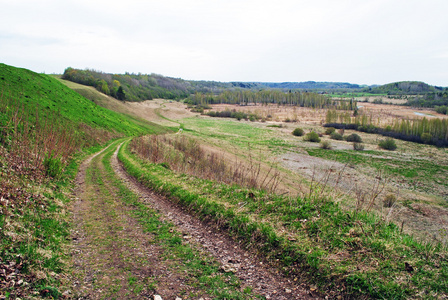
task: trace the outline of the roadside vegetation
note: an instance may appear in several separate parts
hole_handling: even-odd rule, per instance
[[[100,149],[108,141],[121,136],[162,131],[161,127],[112,112],[97,106],[61,84],[51,77],[1,64],[0,69],[0,226],[0,295],[9,298],[35,296],[56,298],[62,295],[59,286],[66,284],[67,260],[67,248],[71,226],[67,208],[71,200],[72,180],[76,174],[81,157]]]

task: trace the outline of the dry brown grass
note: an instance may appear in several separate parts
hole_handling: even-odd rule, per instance
[[[240,111],[249,114],[256,114],[266,121],[280,122],[284,122],[288,120],[291,122],[299,122],[313,124],[321,124],[325,119],[326,113],[326,109],[316,109],[303,107],[291,106],[280,106],[271,104],[267,105],[263,105],[259,104],[251,106],[244,106],[228,104],[218,104],[214,105],[211,105],[213,111],[220,111],[231,110]]]
[[[162,165],[177,172],[197,176],[204,179],[208,179],[229,184],[236,184],[251,188],[262,189],[272,193],[276,192],[281,179],[279,171],[272,166],[265,172],[261,162],[256,160],[249,151],[249,157],[247,163],[240,160],[229,161],[224,154],[205,148],[195,139],[179,135],[165,135],[159,136],[153,135],[148,137],[142,137],[134,139],[131,143],[131,149],[137,153],[143,158]]]

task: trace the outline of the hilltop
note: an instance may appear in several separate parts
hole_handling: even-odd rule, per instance
[[[439,87],[432,86],[423,82],[417,81],[403,81],[399,82],[395,82],[375,87],[368,87],[363,90],[376,94],[401,95],[410,95],[425,94],[429,92],[443,91],[443,88]]]

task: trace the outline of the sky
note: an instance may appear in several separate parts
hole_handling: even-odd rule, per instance
[[[397,81],[416,80],[439,86],[448,87],[448,0],[293,0],[259,1],[245,0],[107,0],[0,0],[0,63],[26,68],[38,72],[61,74],[68,67],[99,70],[108,73],[153,73],[190,80],[279,82],[332,81],[362,84],[383,84]]]

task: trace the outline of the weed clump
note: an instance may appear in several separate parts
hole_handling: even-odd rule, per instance
[[[332,146],[330,142],[328,141],[322,141],[320,144],[320,148],[327,150],[333,149],[332,148]]]
[[[314,142],[319,143],[321,140],[317,132],[312,131],[312,132],[307,133],[304,138],[305,141]]]
[[[364,145],[361,143],[354,142],[353,145],[353,149],[357,151],[363,151],[364,149]]]
[[[196,139],[179,136],[173,137],[165,135],[153,135],[149,137],[143,137],[132,139],[131,147],[139,156],[172,171],[193,175],[204,179],[213,180],[229,184],[239,184],[246,187],[261,189],[271,192],[275,191],[280,181],[280,173],[271,166],[269,170],[264,173],[260,162],[254,161],[250,155],[248,164],[237,161],[233,162],[228,161],[222,154],[204,149]]]
[[[394,139],[390,138],[386,138],[385,140],[381,140],[378,145],[381,148],[386,150],[393,151],[397,149],[397,146]]]
[[[54,155],[53,151],[50,153],[45,154],[45,157],[43,161],[43,165],[45,169],[45,173],[49,176],[54,178],[58,178],[62,173],[64,164],[61,157],[59,156]]]
[[[383,206],[389,208],[393,206],[396,202],[397,201],[397,197],[393,194],[390,194],[386,195],[383,201]]]
[[[304,130],[301,128],[297,128],[291,133],[295,136],[303,136],[304,134]]]

